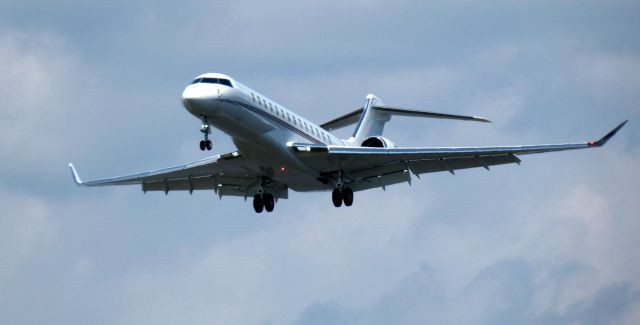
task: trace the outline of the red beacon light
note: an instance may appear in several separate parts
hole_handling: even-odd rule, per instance
[[[282,172],[285,172],[286,170],[285,166],[283,164],[280,168],[281,173]]]

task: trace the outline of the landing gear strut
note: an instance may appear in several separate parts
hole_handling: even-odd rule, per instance
[[[211,128],[208,122],[208,120],[206,116],[205,115],[202,119],[202,124],[200,130],[204,135],[204,140],[201,140],[199,144],[200,150],[204,151],[205,150],[211,150],[212,148],[212,143],[209,139],[208,137],[211,132]]]
[[[332,201],[335,207],[339,207],[343,204],[348,207],[352,205],[354,197],[352,189],[348,187],[344,187],[343,177],[342,175],[342,171],[338,171],[337,178],[334,182],[335,187],[332,193]]]
[[[256,194],[253,199],[253,206],[256,213],[261,213],[264,209],[268,212],[272,212],[274,210],[275,204],[275,200],[272,194],[270,193],[266,193],[262,194]]]

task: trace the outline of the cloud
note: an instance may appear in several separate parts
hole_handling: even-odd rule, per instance
[[[50,164],[59,159],[64,161],[76,147],[81,147],[81,143],[87,143],[86,139],[76,137],[72,132],[80,131],[88,135],[96,126],[95,120],[101,116],[91,110],[83,111],[79,108],[88,107],[88,103],[99,98],[92,89],[96,82],[96,78],[89,69],[85,68],[63,37],[50,33],[30,33],[10,30],[0,33],[0,59],[3,63],[0,69],[0,95],[3,99],[2,104],[3,118],[0,122],[0,151],[4,152],[9,159],[5,159],[1,175],[5,187],[20,187],[23,191],[27,188],[44,187],[43,183],[50,182],[60,165]]]
[[[47,201],[35,196],[23,193],[17,193],[0,187],[0,206],[4,207],[0,221],[0,257],[0,280],[0,288],[8,284],[8,279],[16,275],[30,260],[47,251],[47,247],[56,237],[56,224],[50,214],[51,208]]]
[[[621,98],[638,98],[636,90],[640,88],[640,59],[635,55],[615,53],[594,53],[591,55],[579,58],[573,65],[572,69],[576,79],[580,81],[582,86],[595,91],[593,95],[599,102],[611,104],[618,104]],[[615,92],[618,96],[610,96]]]
[[[631,312],[640,306],[640,291],[627,283],[620,283],[601,288],[592,299],[578,302],[568,308],[566,312],[561,314],[551,313],[541,316],[539,321],[549,324],[565,324],[569,323],[592,324],[607,324],[616,323],[631,324],[638,320],[628,317],[633,316]]]
[[[294,323],[299,324],[312,324],[324,322],[330,324],[387,324],[391,322],[398,324],[434,323],[487,324],[537,323],[556,324],[576,323],[585,324],[634,323],[633,312],[640,304],[640,291],[627,283],[617,283],[600,288],[593,296],[583,297],[562,311],[551,309],[537,310],[532,299],[537,294],[536,281],[538,271],[536,267],[519,258],[508,258],[497,262],[480,271],[461,292],[453,295],[443,292],[443,288],[439,286],[438,279],[429,268],[423,265],[419,270],[405,278],[400,285],[366,308],[355,310],[349,309],[334,301],[314,303],[303,310]],[[574,268],[559,269],[554,277],[575,277]],[[555,278],[559,284],[565,283],[566,279]]]
[[[409,210],[393,219],[386,218],[395,208],[391,206],[364,208],[360,210],[342,211],[318,203],[310,205],[311,209],[294,217],[291,213],[287,213],[269,228],[247,234],[226,242],[214,245],[192,262],[164,272],[145,272],[133,275],[125,285],[127,306],[136,306],[124,309],[122,323],[131,323],[152,319],[161,323],[175,317],[184,317],[184,311],[189,310],[189,317],[227,322],[233,320],[249,323],[257,323],[268,320],[278,323],[290,320],[296,310],[315,300],[328,298],[337,293],[346,301],[357,305],[372,294],[376,295],[384,291],[389,282],[401,275],[405,262],[394,256],[400,240],[420,212]],[[374,270],[368,268],[371,262],[388,259],[391,263]],[[398,202],[405,204],[410,202],[394,195]],[[388,213],[376,214],[371,211],[382,210]],[[322,212],[322,218],[310,211]],[[253,312],[244,313],[248,308]]]
[[[51,35],[42,35],[36,36],[20,33],[6,33],[0,34],[0,46],[3,50],[0,59],[4,63],[0,69],[0,95],[3,99],[3,108],[4,116],[0,125],[2,151],[15,153],[19,152],[27,146],[41,144],[35,140],[41,132],[52,128],[52,121],[59,121],[60,117],[69,115],[69,108],[59,105],[59,96],[71,96],[72,90],[68,86],[74,73],[73,59],[60,49],[60,40]],[[39,146],[40,151],[45,150],[60,150],[60,142],[55,140],[58,135],[54,133],[46,146]],[[26,155],[32,151],[25,151]]]

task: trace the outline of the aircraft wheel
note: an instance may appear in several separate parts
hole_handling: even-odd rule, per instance
[[[212,141],[210,140],[206,140],[205,142],[205,146],[207,150],[211,150],[212,148]]]
[[[274,209],[275,205],[275,201],[273,195],[269,193],[265,193],[267,194],[264,194],[263,198],[265,210],[268,212],[272,212]]]
[[[335,207],[339,207],[342,205],[343,199],[343,195],[341,189],[337,188],[333,190],[332,195],[332,200]]]
[[[253,202],[253,206],[256,213],[260,213],[263,211],[264,207],[264,203],[263,198],[261,195],[257,194],[254,197]]]
[[[353,195],[353,191],[349,188],[347,187],[342,190],[342,194],[345,207],[346,206],[351,206],[353,203],[354,196]]]
[[[201,140],[199,144],[200,150],[203,151],[205,150],[206,146],[205,141],[203,140]]]

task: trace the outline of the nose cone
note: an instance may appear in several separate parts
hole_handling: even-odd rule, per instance
[[[204,90],[199,87],[195,85],[190,85],[185,88],[182,94],[182,101],[185,108],[191,112],[195,112],[204,109],[207,101],[209,99],[207,95]]]

